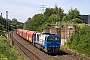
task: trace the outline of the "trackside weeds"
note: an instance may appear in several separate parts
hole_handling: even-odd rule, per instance
[[[16,46],[12,46],[9,42],[10,41],[7,41],[5,37],[0,37],[0,60],[25,60],[18,52],[15,47]]]

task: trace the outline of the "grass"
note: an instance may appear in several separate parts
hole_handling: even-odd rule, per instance
[[[3,37],[0,37],[0,60],[25,60],[16,49],[16,47],[11,45],[9,42],[10,41],[7,41],[5,37],[1,36]]]

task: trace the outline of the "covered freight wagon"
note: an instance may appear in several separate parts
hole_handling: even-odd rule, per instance
[[[29,32],[29,30],[23,30],[23,38],[26,39],[27,37],[27,32]]]
[[[17,34],[20,34],[20,30],[22,29],[17,29]]]
[[[27,34],[27,38],[25,38],[31,42],[33,42],[33,37],[35,33],[35,31],[28,31]]]
[[[23,30],[21,29],[17,29],[17,34],[21,36],[22,38],[23,34]]]

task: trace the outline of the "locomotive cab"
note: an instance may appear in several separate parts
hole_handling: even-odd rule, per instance
[[[44,46],[45,46],[44,51],[48,53],[58,53],[60,48],[60,37],[59,39],[58,35],[54,34],[50,34],[45,37]]]
[[[43,50],[47,53],[55,53],[59,52],[60,46],[60,42],[61,44],[60,39],[58,36],[59,35],[54,34],[44,33],[36,33],[36,37],[35,46],[38,47],[38,48]]]

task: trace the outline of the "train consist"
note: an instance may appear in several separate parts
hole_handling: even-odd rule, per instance
[[[32,31],[20,29],[17,29],[17,34],[26,40],[27,40],[31,43],[38,48],[43,50],[44,52],[49,53],[58,53],[60,48],[60,44],[61,42],[59,36],[56,34],[44,33]]]

